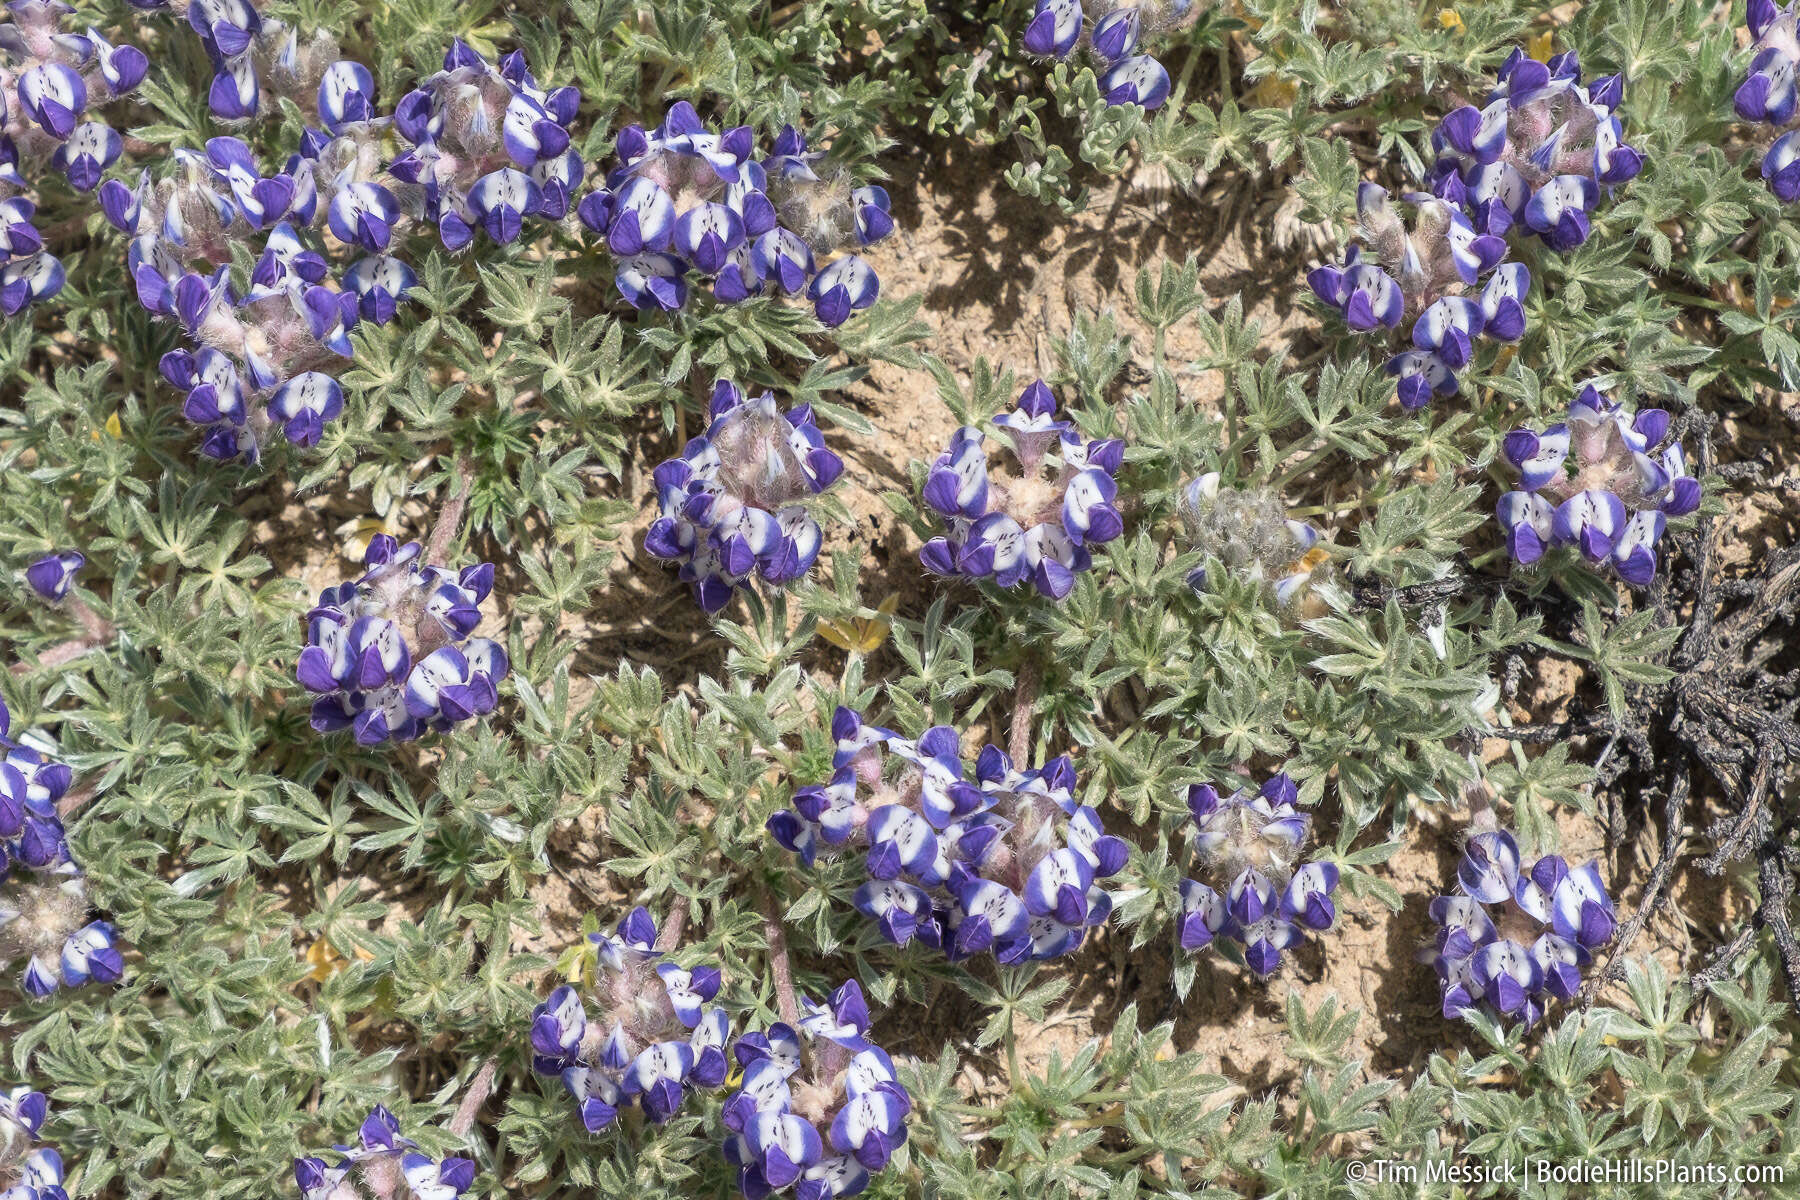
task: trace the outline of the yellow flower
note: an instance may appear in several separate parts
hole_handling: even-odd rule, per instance
[[[103,431],[115,438],[122,438],[122,427],[118,413],[110,414],[104,424]],[[102,430],[94,430],[91,434],[91,439],[97,442],[101,439]]]
[[[1553,49],[1553,30],[1547,29],[1540,33],[1532,36],[1528,43],[1528,52],[1531,58],[1541,62],[1547,62],[1552,57]]]
[[[1459,13],[1453,8],[1444,8],[1437,11],[1437,19],[1440,27],[1458,33],[1466,32],[1466,27]]]
[[[898,593],[887,596],[880,604],[875,617],[869,619],[853,618],[843,622],[821,621],[818,627],[819,634],[829,643],[848,652],[866,654],[872,653],[883,644],[889,633],[898,601]]]
[[[311,966],[305,978],[315,982],[324,982],[347,966],[347,961],[325,938],[321,938],[310,945],[304,956],[304,961]]]

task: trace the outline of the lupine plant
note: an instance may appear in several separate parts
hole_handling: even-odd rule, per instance
[[[1776,1195],[1795,1181],[1797,614],[1792,397],[1800,388],[1800,230],[1788,200],[1794,17],[1763,0],[1300,4],[1258,0],[519,0],[500,6],[433,0],[13,0],[0,20],[0,742],[0,1200],[550,1200],[578,1196],[1105,1200],[1404,1192],[1353,1164],[1457,1170],[1654,1162],[1657,1196]],[[1569,1195],[1644,1188],[1571,1179]]]

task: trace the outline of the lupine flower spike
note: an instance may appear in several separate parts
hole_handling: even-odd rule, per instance
[[[30,303],[57,295],[67,280],[61,261],[44,246],[41,232],[34,223],[36,207],[29,195],[40,172],[54,168],[78,191],[92,191],[123,150],[122,137],[90,110],[135,91],[148,69],[148,59],[130,45],[114,45],[93,28],[64,27],[74,10],[59,0],[14,0],[0,5],[11,22],[0,25],[0,316],[13,317]]]
[[[581,988],[560,986],[534,1010],[531,1033],[534,1072],[559,1078],[575,1102],[581,1122],[591,1134],[613,1125],[621,1109],[636,1107],[658,1125],[677,1113],[691,1090],[718,1088],[726,1079],[730,1023],[724,1010],[710,1004],[720,989],[721,975],[715,966],[680,967],[657,948],[657,929],[647,910],[639,906],[622,921],[615,936],[589,934],[597,974],[591,990],[596,1011],[591,1015]]]
[[[680,456],[663,462],[655,472],[661,514],[646,533],[645,547],[653,556],[680,563],[680,577],[691,585],[704,611],[717,613],[754,575],[769,584],[783,584],[804,576],[816,561],[822,542],[822,532],[803,501],[827,489],[843,471],[842,460],[827,447],[807,405],[781,413],[770,392],[751,398],[730,381],[719,381],[711,399],[711,423],[704,434],[690,441]]]
[[[833,327],[876,302],[880,285],[871,266],[857,254],[846,254],[821,267],[820,261],[843,246],[862,247],[884,238],[893,228],[886,190],[854,180],[824,152],[811,151],[802,132],[787,126],[775,140],[772,156],[757,162],[753,132],[746,125],[719,132],[708,129],[685,100],[671,107],[655,131],[629,125],[616,139],[618,165],[576,207],[581,222],[603,238],[614,259],[616,285],[626,300],[641,309],[677,310],[688,302],[690,272],[710,281],[716,300],[732,304],[765,291],[809,297],[821,322]]]
[[[1309,523],[1288,518],[1279,496],[1267,489],[1223,488],[1218,472],[1200,476],[1184,487],[1178,508],[1190,548],[1218,560],[1233,575],[1261,581],[1281,611],[1303,618],[1321,615],[1324,608],[1311,589],[1332,578],[1331,558],[1320,531]],[[1204,563],[1189,573],[1188,582],[1198,593],[1206,590],[1207,569]]]
[[[401,1135],[398,1119],[386,1108],[379,1106],[363,1121],[356,1146],[334,1146],[334,1163],[322,1155],[304,1157],[294,1160],[294,1175],[302,1200],[402,1200],[457,1200],[472,1188],[476,1173],[474,1161],[457,1155],[437,1160],[421,1152],[414,1141]]]
[[[66,1200],[64,1164],[56,1149],[33,1146],[48,1114],[48,1102],[45,1094],[23,1087],[0,1091],[0,1200]]]
[[[491,639],[470,637],[482,618],[480,607],[493,587],[493,566],[476,564],[458,571],[422,562],[419,543],[400,545],[388,534],[373,537],[364,559],[368,570],[356,580],[325,590],[308,616],[308,643],[297,663],[298,680],[318,697],[311,710],[315,730],[352,729],[359,744],[413,740],[429,730],[443,731],[495,709],[498,685],[510,671],[505,648]]]
[[[1043,595],[1060,600],[1072,589],[1076,575],[1092,567],[1091,547],[1117,538],[1124,530],[1114,477],[1123,459],[1123,442],[1117,439],[1085,440],[1070,422],[1058,419],[1056,401],[1049,387],[1040,380],[1025,388],[1014,410],[993,418],[1009,448],[1011,463],[993,464],[982,428],[965,425],[952,435],[949,449],[932,464],[924,488],[924,501],[947,525],[947,534],[929,540],[919,554],[925,567],[935,574],[988,580],[1008,590],[1027,580]]]
[[[1433,900],[1430,915],[1439,928],[1434,947],[1421,952],[1421,958],[1432,963],[1442,983],[1444,1016],[1457,1017],[1482,1007],[1502,1018],[1533,1025],[1542,1017],[1551,998],[1571,1000],[1594,951],[1613,938],[1617,913],[1595,863],[1573,869],[1558,855],[1545,856],[1526,869],[1516,839],[1506,831],[1489,831],[1471,836],[1458,867],[1456,892]]]
[[[1075,801],[1076,776],[1068,757],[1058,757],[1037,770],[1020,771],[998,747],[985,747],[971,772],[962,764],[958,731],[948,726],[933,727],[915,741],[867,723],[854,711],[840,707],[834,716],[835,770],[829,782],[799,789],[792,809],[778,812],[767,823],[772,836],[810,867],[821,854],[862,852],[868,877],[853,901],[888,941],[901,946],[917,939],[957,960],[991,950],[1003,964],[1054,958],[1075,950],[1088,929],[1105,923],[1113,897],[1099,885],[1124,867],[1129,849],[1123,841],[1105,834],[1095,809]]]
[[[1800,9],[1794,2],[1778,8],[1773,0],[1749,0],[1747,7],[1748,29],[1755,40],[1747,77],[1734,96],[1734,108],[1740,120],[1780,128],[1791,124],[1796,114],[1796,71],[1800,69]],[[1762,156],[1761,173],[1771,190],[1785,204],[1800,200],[1800,128],[1780,135]]]
[[[1575,53],[1558,54],[1545,65],[1515,47],[1499,71],[1498,83],[1482,108],[1466,105],[1446,115],[1432,136],[1438,156],[1431,173],[1432,191],[1470,211],[1476,228],[1484,234],[1504,235],[1517,226],[1563,253],[1584,243],[1591,229],[1591,215],[1603,196],[1642,172],[1643,154],[1623,141],[1622,123],[1616,113],[1623,96],[1624,76],[1611,75],[1584,83]]]
[[[1407,410],[1422,408],[1434,396],[1449,396],[1459,391],[1458,374],[1472,359],[1477,338],[1514,342],[1525,332],[1523,300],[1530,288],[1530,274],[1522,264],[1501,262],[1508,248],[1502,236],[1480,232],[1452,202],[1415,192],[1403,197],[1413,211],[1411,231],[1384,187],[1364,182],[1358,190],[1359,244],[1351,245],[1341,265],[1316,267],[1308,276],[1311,289],[1357,333],[1392,330],[1409,321],[1413,348],[1389,359],[1386,370],[1398,378],[1398,398]]]
[[[1567,421],[1537,433],[1521,429],[1508,434],[1503,445],[1504,458],[1520,473],[1520,487],[1503,495],[1496,510],[1511,556],[1522,565],[1537,563],[1550,546],[1573,545],[1588,564],[1613,571],[1632,586],[1648,586],[1657,570],[1656,548],[1669,519],[1693,512],[1701,501],[1701,484],[1689,474],[1680,443],[1668,439],[1670,415],[1661,409],[1626,410],[1592,385],[1587,385],[1571,405]]]
[[[802,997],[803,1014],[796,1025],[776,1023],[765,1033],[747,1033],[733,1048],[742,1075],[741,1087],[724,1105],[725,1157],[738,1170],[740,1192],[749,1200],[790,1192],[798,1200],[823,1200],[860,1194],[907,1140],[906,1120],[912,1105],[887,1053],[868,1039],[870,1016],[860,988],[853,979],[839,987],[824,1006]]]
[[[21,987],[30,995],[43,997],[63,987],[74,988],[91,982],[112,983],[122,978],[124,965],[113,926],[104,921],[90,921],[86,878],[72,857],[57,806],[72,782],[72,771],[35,746],[10,738],[10,713],[0,701],[0,870],[0,964],[22,965]]]
[[[1084,44],[1100,65],[1099,91],[1109,104],[1137,104],[1150,111],[1159,108],[1168,98],[1172,84],[1167,70],[1155,57],[1143,51],[1143,46],[1193,25],[1201,9],[1200,0],[1085,0],[1037,0],[1031,21],[1024,30],[1022,44],[1028,52],[1048,59],[1065,59]]]
[[[1283,954],[1301,943],[1306,931],[1328,931],[1337,914],[1331,897],[1339,881],[1338,867],[1328,861],[1302,861],[1312,818],[1296,810],[1297,788],[1287,774],[1276,774],[1253,793],[1242,789],[1224,798],[1208,783],[1187,787],[1185,799],[1194,823],[1194,853],[1211,883],[1188,879],[1181,884],[1182,912],[1179,937],[1183,949],[1192,951],[1224,939],[1241,947],[1242,961],[1261,977],[1277,970]]]

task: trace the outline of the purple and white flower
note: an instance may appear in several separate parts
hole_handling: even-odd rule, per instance
[[[459,724],[493,711],[498,702],[498,685],[511,670],[507,654],[499,642],[470,636],[481,620],[480,606],[492,589],[493,566],[477,564],[456,572],[422,562],[419,543],[400,545],[390,535],[378,534],[370,543],[364,562],[369,569],[358,579],[324,591],[308,617],[308,639],[297,665],[297,680],[317,697],[312,708],[312,726],[323,733],[349,727],[362,745],[413,740],[428,731],[446,732]]]
[[[891,1056],[868,1039],[870,1017],[860,988],[853,979],[839,987],[824,1006],[803,997],[804,1014],[796,1026],[777,1022],[764,1033],[748,1033],[734,1045],[734,1056],[743,1073],[740,1088],[725,1102],[722,1117],[727,1133],[723,1154],[739,1174],[739,1190],[749,1200],[789,1191],[802,1200],[858,1195],[907,1140],[906,1119],[912,1108],[910,1096],[898,1081]]]
[[[66,597],[76,575],[86,564],[86,557],[78,551],[70,550],[50,554],[32,563],[25,571],[26,582],[35,594],[47,603],[57,603]]]
[[[927,542],[919,557],[933,574],[988,580],[1007,590],[1029,580],[1040,594],[1060,601],[1073,587],[1076,575],[1092,566],[1091,547],[1116,539],[1124,530],[1114,477],[1123,459],[1123,442],[1117,439],[1084,440],[1071,423],[1058,418],[1055,398],[1047,385],[1037,380],[1023,391],[1014,410],[994,417],[1018,469],[992,471],[982,429],[965,425],[952,435],[948,450],[931,465],[924,488],[924,500],[946,525],[946,533]]]
[[[712,394],[711,421],[705,433],[691,440],[678,457],[664,461],[655,471],[660,514],[646,533],[645,548],[651,555],[680,563],[680,577],[691,585],[704,611],[715,614],[755,575],[770,584],[783,584],[804,576],[818,559],[823,535],[804,501],[826,490],[843,471],[842,460],[826,446],[808,405],[782,413],[769,392],[753,398],[729,381],[718,381]]]
[[[990,950],[1005,964],[1058,957],[1080,946],[1088,929],[1104,924],[1114,904],[1101,882],[1121,871],[1129,855],[1125,842],[1105,834],[1096,811],[1074,800],[1075,773],[1068,757],[1058,757],[1037,770],[1017,771],[1004,752],[989,745],[970,771],[962,761],[958,732],[949,725],[931,728],[915,741],[869,724],[853,710],[839,708],[834,715],[835,767],[829,782],[799,789],[791,809],[779,811],[766,824],[772,836],[810,868],[820,856],[861,851],[867,877],[852,901],[890,943],[901,945],[917,940],[957,960]]]
[[[1503,456],[1520,475],[1520,487],[1503,495],[1496,511],[1511,557],[1521,565],[1535,564],[1551,546],[1573,546],[1590,566],[1610,571],[1635,587],[1649,586],[1657,567],[1656,547],[1670,519],[1694,512],[1701,500],[1701,484],[1690,474],[1679,442],[1669,439],[1670,416],[1661,409],[1627,410],[1592,385],[1585,386],[1571,405],[1567,420],[1540,432],[1516,429],[1503,441]]]
[[[1139,51],[1143,41],[1156,41],[1192,25],[1202,8],[1196,0],[1086,0],[1037,0],[1031,18],[1020,39],[1026,52],[1048,59],[1064,60],[1084,45],[1097,63],[1100,95],[1110,104],[1137,104],[1147,110],[1156,110],[1167,100],[1172,84],[1167,70],[1154,56]]]
[[[1181,883],[1180,943],[1189,952],[1217,942],[1263,978],[1278,970],[1283,954],[1299,946],[1308,930],[1319,932],[1331,929],[1337,916],[1332,897],[1340,879],[1337,865],[1326,860],[1301,861],[1310,833],[1311,817],[1297,810],[1298,790],[1285,772],[1268,778],[1254,793],[1242,788],[1223,798],[1211,784],[1194,784],[1185,789],[1185,801],[1194,825],[1193,846],[1208,882],[1189,878]]]
[[[1432,135],[1437,157],[1430,174],[1433,193],[1466,209],[1476,228],[1486,235],[1504,235],[1519,226],[1558,252],[1570,251],[1587,240],[1593,214],[1603,196],[1642,172],[1643,154],[1623,141],[1622,124],[1617,112],[1625,88],[1622,74],[1583,82],[1576,54],[1563,53],[1542,64],[1516,47],[1499,70],[1497,85],[1482,106],[1465,105],[1446,115]]]
[[[1542,1018],[1551,998],[1570,1000],[1579,986],[1581,969],[1590,963],[1594,951],[1612,939],[1617,925],[1615,906],[1594,863],[1572,869],[1562,857],[1550,854],[1526,868],[1516,839],[1507,831],[1486,831],[1470,837],[1458,866],[1456,892],[1433,900],[1429,914],[1439,928],[1433,946],[1421,952],[1421,959],[1431,962],[1441,981],[1445,1017],[1457,1017],[1482,1007],[1504,1020],[1517,1020],[1530,1027]]]
[[[587,1131],[594,1134],[614,1123],[621,1108],[637,1107],[656,1125],[665,1122],[681,1108],[689,1091],[720,1087],[729,1071],[725,1054],[730,1035],[729,1016],[712,1003],[721,985],[720,971],[711,965],[681,967],[657,946],[657,928],[647,910],[639,906],[620,923],[616,936],[589,934],[595,974],[591,987],[560,986],[534,1010],[531,1033],[534,1072],[561,1078]]]
[[[422,1153],[415,1142],[401,1134],[398,1119],[384,1106],[376,1106],[359,1128],[357,1146],[334,1145],[332,1163],[323,1155],[301,1157],[294,1161],[294,1176],[302,1200],[362,1200],[366,1198],[410,1196],[412,1200],[457,1200],[472,1188],[477,1172],[474,1160],[458,1156],[435,1159]]]

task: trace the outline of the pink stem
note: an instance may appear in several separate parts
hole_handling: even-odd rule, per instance
[[[765,897],[764,912],[764,929],[769,948],[770,960],[769,967],[775,983],[777,1007],[783,1021],[791,1026],[798,1027],[799,1009],[796,997],[788,948],[777,908],[777,902],[772,892]]]
[[[689,912],[690,902],[686,896],[677,896],[670,908],[655,944],[657,950],[665,954],[671,952],[679,945]]]
[[[1015,769],[1023,771],[1030,766],[1030,758],[1033,708],[1039,685],[1039,671],[1034,659],[1028,658],[1022,661],[1016,675],[1016,692],[1010,727],[1009,751]]]
[[[466,1137],[473,1126],[476,1115],[490,1094],[497,1074],[497,1060],[489,1059],[482,1066],[470,1083],[468,1091],[448,1125],[449,1132],[458,1137]]]
[[[472,488],[473,469],[467,458],[459,458],[455,468],[460,485],[441,510],[429,534],[424,562],[431,565],[442,565],[443,557],[460,526]]]

